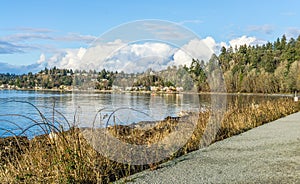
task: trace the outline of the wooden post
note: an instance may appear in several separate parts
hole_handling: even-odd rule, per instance
[[[297,102],[299,101],[297,100],[299,100],[297,95],[297,91],[295,91],[294,101]]]

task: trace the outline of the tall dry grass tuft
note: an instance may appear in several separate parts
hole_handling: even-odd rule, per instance
[[[88,143],[82,134],[80,129],[70,126],[67,131],[60,131],[57,127],[55,133],[50,136],[48,134],[37,136],[29,141],[26,137],[17,136],[0,139],[0,183],[108,183],[119,179],[148,168],[155,169],[158,164],[198,149],[209,119],[211,113],[209,110],[197,113],[197,122],[195,130],[186,144],[175,153],[168,158],[158,163],[137,166],[133,165],[118,163],[107,158],[96,151]],[[243,132],[300,110],[300,103],[295,103],[289,98],[273,100],[264,100],[258,103],[253,101],[253,103],[239,103],[237,102],[229,104],[218,131],[216,135],[212,134],[214,142]],[[133,144],[141,144],[145,145],[152,144],[161,140],[171,134],[178,123],[178,119],[165,119],[144,130],[128,126],[115,125],[107,128],[110,133],[125,142]],[[47,125],[46,129],[53,129],[53,122],[44,120],[42,128]],[[167,147],[172,147],[172,145],[167,145]]]

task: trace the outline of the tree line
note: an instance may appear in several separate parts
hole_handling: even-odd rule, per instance
[[[7,74],[0,74],[0,85],[5,86],[7,85],[16,87],[14,88],[32,89],[36,88],[47,89],[57,89],[67,87],[74,85],[79,85],[76,83],[78,78],[82,80],[81,82],[85,82],[84,80],[89,77],[90,78],[95,78],[95,81],[99,81],[95,87],[98,89],[106,89],[112,85],[113,77],[116,73],[108,71],[104,69],[102,71],[98,72],[94,70],[87,71],[83,70],[79,70],[65,69],[61,69],[54,67],[49,69],[47,67],[39,72],[34,74],[31,71],[27,74],[18,75],[6,73]],[[76,75],[82,76],[84,77],[76,77]],[[105,85],[100,85],[104,83],[108,83]]]
[[[227,89],[230,92],[246,92],[269,93],[289,93],[295,91],[300,90],[300,36],[296,39],[292,38],[288,41],[284,34],[280,40],[279,38],[273,43],[269,42],[260,46],[242,46],[234,52],[232,48],[226,49],[222,48],[219,58],[224,73]]]
[[[300,91],[300,35],[297,39],[291,38],[289,41],[284,34],[283,36],[272,43],[271,42],[261,45],[251,46],[243,45],[237,48],[230,47],[228,48],[222,47],[221,52],[219,56],[213,55],[211,60],[207,63],[202,62],[204,61],[193,60],[191,66],[187,69],[196,81],[199,91],[209,91],[209,86],[207,82],[209,74],[215,70],[211,68],[217,63],[221,68],[223,74],[227,92],[263,93],[290,93],[296,91]]]

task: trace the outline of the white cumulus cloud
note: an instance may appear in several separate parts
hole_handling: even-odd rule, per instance
[[[242,45],[260,45],[266,43],[266,41],[258,39],[255,37],[249,37],[245,35],[243,36],[242,36],[238,38],[232,39],[234,40],[229,41],[230,46],[234,47],[233,48],[237,47],[237,48],[241,46]]]
[[[57,53],[50,57],[46,59],[47,65],[49,67],[53,67],[55,66],[61,68],[66,68],[83,70],[83,69],[87,70],[94,69],[98,70],[102,69],[102,66],[105,59],[106,58],[112,53],[120,47],[121,47],[123,43],[119,40],[115,40],[114,42],[111,42],[103,44],[98,44],[89,48],[69,49],[65,49],[64,52]]]
[[[46,57],[45,54],[41,54],[39,60],[36,62],[39,64],[44,63],[42,62],[46,61]]]
[[[229,44],[233,47],[240,47],[242,45],[249,45],[255,42],[256,40],[256,38],[254,37],[248,37],[244,35],[244,36],[234,39],[230,41],[229,40]]]
[[[185,65],[189,66],[191,64],[192,58],[194,58],[200,60],[208,61],[213,53],[214,53],[215,41],[211,38],[207,37],[207,38],[201,40],[199,39],[194,39],[192,40],[187,44],[182,47],[181,50],[177,51],[174,55],[174,61],[175,65]]]
[[[115,70],[122,71],[130,73],[135,72],[141,72],[146,70],[150,68],[154,70],[158,70],[167,67],[170,60],[170,58],[177,49],[165,43],[149,42],[143,43],[136,43],[127,45],[114,53],[108,58],[103,62],[103,67],[111,70]]]

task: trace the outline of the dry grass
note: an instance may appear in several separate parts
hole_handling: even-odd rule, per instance
[[[118,163],[103,156],[92,148],[87,142],[78,128],[70,128],[69,130],[58,134],[57,139],[50,139],[47,135],[38,136],[31,140],[23,137],[15,137],[0,139],[0,183],[108,183],[148,168],[155,169],[159,163],[138,166]],[[221,140],[240,133],[295,112],[300,111],[300,104],[294,102],[289,98],[284,99],[272,100],[266,100],[254,105],[251,103],[237,103],[229,104],[217,134],[213,134],[213,141]],[[152,144],[161,140],[169,135],[175,130],[180,120],[167,119],[157,123],[150,128],[145,130],[138,128],[118,125],[107,128],[110,133],[125,142],[142,145]],[[184,146],[168,158],[160,162],[160,163],[198,149],[201,143],[202,137],[207,125],[211,111],[197,113],[197,124],[192,135]]]

